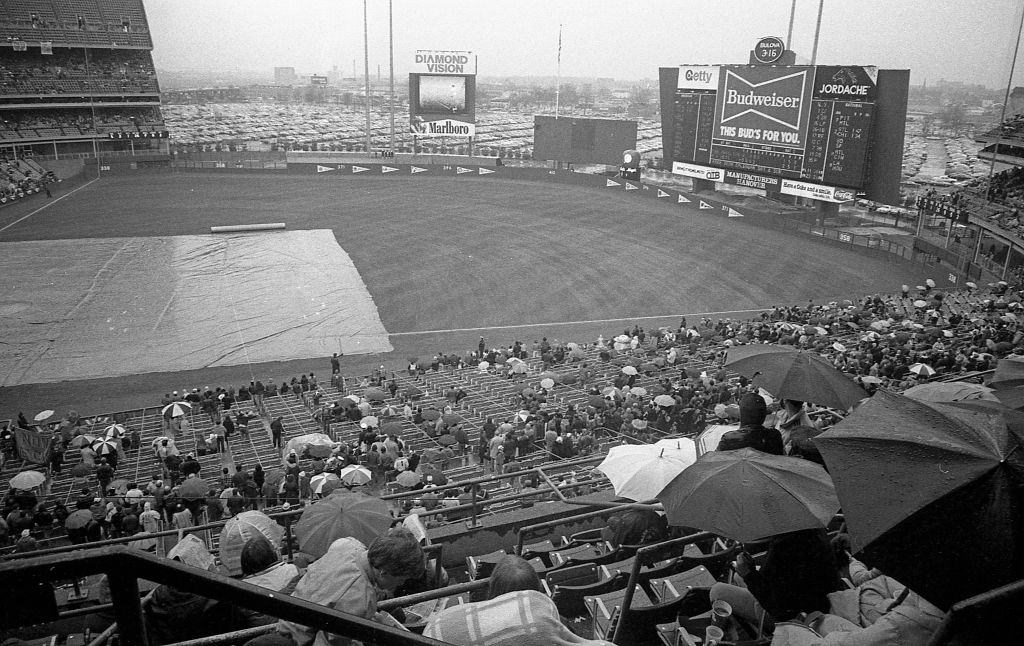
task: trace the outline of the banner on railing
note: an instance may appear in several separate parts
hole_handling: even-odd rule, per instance
[[[24,461],[36,464],[48,464],[50,457],[53,432],[49,431],[38,432],[34,430],[28,430],[15,426],[14,431],[15,442],[18,455]]]

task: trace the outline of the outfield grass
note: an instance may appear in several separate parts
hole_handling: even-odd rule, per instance
[[[927,275],[920,265],[890,262],[700,211],[619,192],[538,182],[428,177],[297,176],[178,173],[102,178],[0,233],[0,242],[19,240],[201,234],[213,225],[284,221],[290,229],[330,228],[360,271],[397,349],[388,357],[347,357],[348,369],[357,371],[377,360],[398,368],[408,355],[473,348],[480,333],[495,345],[542,335],[587,339],[621,330],[627,322],[565,323],[648,317],[646,328],[677,323],[677,315],[752,310],[782,303],[845,298],[922,282]],[[264,366],[199,370],[193,374],[169,374],[10,388],[0,392],[0,415],[68,404],[92,412],[140,405],[163,392],[197,382],[238,383],[252,375],[278,379],[311,369],[326,372],[326,359],[296,361]],[[560,325],[479,331],[474,328],[544,324]],[[0,227],[13,220],[0,212]]]

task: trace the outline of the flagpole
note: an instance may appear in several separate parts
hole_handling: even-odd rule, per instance
[[[371,101],[368,53],[368,29],[367,0],[363,0],[364,18],[364,70],[365,92],[365,112],[366,130],[365,134],[366,144],[366,155],[371,154],[371,114],[370,99]]]
[[[556,75],[556,90],[555,113],[555,118],[559,118],[560,90],[560,64],[562,41],[562,24],[559,25],[558,45]]]
[[[389,98],[390,108],[390,151],[395,152],[395,89],[394,84],[395,80],[394,73],[393,40],[393,23],[392,0],[389,0],[388,6],[389,20],[389,62],[390,84]]]

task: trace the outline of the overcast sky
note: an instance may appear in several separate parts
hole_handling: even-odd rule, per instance
[[[559,24],[563,24],[562,75],[628,79],[657,78],[657,67],[688,63],[745,63],[751,46],[764,35],[786,36],[792,0],[629,0],[394,0],[395,72],[407,72],[415,49],[471,50],[479,55],[479,75],[555,75]],[[351,77],[354,60],[361,76],[363,67],[363,3],[359,0],[144,0],[154,42],[153,56],[160,70],[235,69],[271,72],[274,66],[293,66],[301,73],[325,73],[335,66]],[[819,64],[859,64],[911,69],[913,85],[945,78],[1005,88],[1024,3],[1019,0],[826,0],[817,59]],[[378,64],[387,75],[388,1],[369,0],[370,68],[375,76]],[[818,1],[798,0],[791,49],[810,59]],[[1024,60],[1018,60],[1014,85],[1024,85]]]

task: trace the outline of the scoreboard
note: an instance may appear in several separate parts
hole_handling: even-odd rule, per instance
[[[826,187],[839,188],[837,202],[852,198],[854,191],[862,190],[868,182],[873,122],[875,113],[877,68],[853,66],[681,66],[673,98],[672,113],[674,138],[671,151],[674,172],[794,194],[823,196]],[[805,182],[816,186],[808,189]]]

